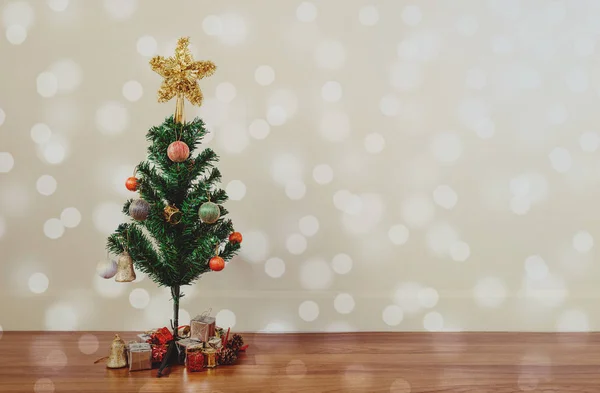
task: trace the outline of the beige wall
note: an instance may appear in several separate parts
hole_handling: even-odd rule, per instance
[[[155,97],[161,79],[147,66],[150,55],[171,55],[178,36],[189,35],[197,58],[214,60],[219,71],[201,84],[207,100],[200,110],[188,106],[187,117],[200,114],[211,130],[207,145],[220,153],[223,184],[232,198],[226,205],[244,238],[243,251],[223,272],[206,275],[183,298],[184,320],[211,307],[220,324],[239,330],[298,331],[376,330],[581,330],[597,329],[600,264],[596,263],[600,180],[598,119],[600,83],[597,41],[600,30],[600,4],[592,1],[312,1],[92,1],[0,1],[3,35],[0,40],[0,325],[5,329],[146,329],[167,324],[171,313],[168,293],[142,277],[134,284],[120,284],[95,276],[96,263],[105,257],[105,237],[124,219],[119,210],[130,194],[122,184],[146,153],[145,131],[172,113],[175,103],[157,104]]]

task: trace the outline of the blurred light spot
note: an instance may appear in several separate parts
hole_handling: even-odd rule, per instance
[[[461,35],[466,36],[472,36],[477,32],[479,25],[478,21],[476,17],[471,15],[464,15],[457,18],[455,24],[457,30]]]
[[[135,288],[130,292],[129,299],[130,304],[135,308],[139,309],[143,309],[147,307],[150,301],[150,295],[145,289],[141,288]]]
[[[332,272],[327,262],[321,259],[310,259],[301,264],[299,271],[299,277],[302,288],[310,290],[320,290],[329,288],[333,280]]]
[[[526,258],[525,263],[525,269],[527,274],[530,279],[535,280],[541,280],[545,279],[548,275],[549,271],[548,267],[542,257],[538,255],[533,255]]]
[[[221,127],[220,131],[217,135],[219,139],[220,146],[226,151],[233,154],[241,153],[250,143],[245,124],[241,122],[228,122]]]
[[[102,296],[106,298],[115,298],[119,297],[123,294],[127,287],[127,286],[113,280],[109,279],[105,279],[95,275],[93,278],[93,285],[95,290]]]
[[[83,77],[83,72],[80,65],[71,59],[63,59],[53,63],[49,68],[51,72],[56,78],[58,91],[63,92],[70,92],[76,89],[81,84]]]
[[[5,34],[7,41],[13,45],[19,45],[23,43],[26,39],[28,34],[27,33],[27,29],[22,26],[17,24],[13,24],[7,28]]]
[[[445,132],[436,135],[432,140],[430,146],[430,150],[435,159],[442,164],[450,164],[458,160],[462,153],[462,144],[459,138],[455,133]]]
[[[305,196],[306,192],[306,185],[300,180],[291,180],[286,184],[285,189],[286,195],[293,200],[297,200],[301,199]]]
[[[255,74],[255,80],[259,85],[263,86],[267,86],[273,83],[275,79],[275,72],[273,68],[267,65],[261,65],[256,69]]]
[[[400,110],[400,101],[394,94],[389,94],[381,98],[379,106],[381,113],[385,115],[390,117],[397,116]]]
[[[219,22],[212,20],[211,22],[211,32],[217,32],[222,43],[229,45],[238,45],[243,43],[246,39],[247,31],[246,22],[240,15],[234,14],[225,14],[220,17],[220,23],[221,27],[219,30]]]
[[[142,97],[143,93],[143,87],[139,82],[134,80],[130,80],[123,85],[122,90],[122,94],[128,101],[132,102],[136,102]]]
[[[271,164],[271,175],[274,181],[282,185],[286,185],[291,180],[301,180],[303,173],[303,162],[296,156],[289,153],[279,153],[273,160]]]
[[[114,101],[108,101],[96,111],[96,125],[103,134],[110,135],[115,135],[123,132],[129,125],[130,120],[128,111],[122,103]]]
[[[324,101],[331,102],[336,102],[340,100],[342,96],[342,87],[340,83],[336,81],[328,81],[322,86],[321,90],[321,94]]]
[[[496,308],[502,305],[506,299],[507,295],[507,290],[505,284],[501,279],[494,277],[487,277],[479,280],[478,281],[473,290],[473,294],[475,301],[479,306],[492,308]]]
[[[57,93],[58,89],[58,79],[53,73],[46,71],[40,73],[37,77],[36,81],[37,87],[37,91],[39,95],[46,98],[53,97]]]
[[[349,273],[353,266],[353,262],[350,256],[346,254],[341,253],[334,256],[331,263],[333,271],[338,274],[345,274]]]
[[[476,68],[472,68],[467,71],[466,79],[466,83],[467,87],[476,90],[480,90],[484,88],[487,84],[487,78],[486,73],[482,69]]]
[[[217,85],[215,95],[218,100],[224,103],[229,103],[237,96],[237,91],[235,87],[232,83],[228,82],[223,82]]]
[[[45,310],[45,326],[46,330],[63,331],[72,331],[77,330],[78,322],[77,314],[73,307],[63,303],[56,303]]]
[[[276,126],[281,125],[285,123],[288,117],[286,110],[282,106],[276,105],[274,106],[269,106],[267,112],[266,117],[269,124]]]
[[[317,319],[319,315],[319,307],[316,302],[307,300],[301,303],[298,310],[299,315],[302,320],[309,322],[311,322]]]
[[[301,22],[312,22],[316,19],[318,11],[316,6],[311,2],[306,1],[301,3],[296,10],[296,15],[297,19]]]
[[[9,27],[16,24],[21,26],[26,29],[30,27],[33,23],[35,18],[34,15],[34,10],[29,2],[23,1],[14,1],[6,4],[3,9],[3,22],[6,27]]]
[[[365,148],[368,153],[375,154],[380,153],[383,149],[385,145],[385,140],[381,134],[377,133],[370,133],[365,137],[364,142]]]
[[[388,232],[388,236],[392,243],[396,245],[403,245],[408,241],[409,237],[409,231],[407,227],[401,224],[391,226]]]
[[[47,0],[48,5],[53,11],[57,12],[61,12],[66,10],[69,4],[69,0]]]
[[[285,263],[282,259],[274,257],[269,259],[265,262],[265,271],[267,275],[273,278],[278,278],[282,276],[285,272]]]
[[[348,137],[350,133],[350,120],[348,116],[345,112],[337,110],[325,112],[319,124],[319,129],[322,136],[327,140],[333,142],[340,142]]]
[[[299,360],[291,360],[286,367],[286,375],[290,378],[295,379],[299,379],[304,378],[307,372],[307,367],[303,361]]]
[[[592,248],[594,244],[594,240],[592,236],[589,232],[585,231],[578,231],[573,237],[572,245],[575,250],[581,253],[585,253],[589,252]]]
[[[329,165],[325,164],[320,164],[315,166],[313,170],[313,178],[317,183],[322,185],[330,183],[333,179],[333,170]]]
[[[455,191],[450,187],[446,185],[440,185],[434,190],[433,195],[433,199],[436,204],[446,209],[451,209],[457,204],[458,197]]]
[[[36,186],[37,190],[40,194],[48,196],[53,194],[57,188],[57,181],[52,176],[48,175],[43,175],[36,181]]]
[[[35,143],[39,144],[43,144],[48,142],[51,138],[52,132],[48,125],[41,123],[36,123],[31,129],[30,134],[31,138]]]
[[[44,233],[48,238],[53,239],[57,239],[61,237],[64,233],[65,229],[63,224],[60,220],[56,218],[48,219],[44,224],[43,229]]]
[[[341,314],[349,314],[354,310],[355,304],[354,298],[350,294],[346,293],[340,293],[335,297],[334,302],[334,307],[337,312]]]
[[[236,316],[233,311],[232,311],[228,309],[221,309],[216,315],[216,322],[217,326],[223,327],[225,329],[230,328],[234,328],[236,324]]]
[[[346,52],[344,47],[339,41],[323,41],[317,45],[314,51],[314,58],[318,67],[320,68],[332,70],[340,69],[344,65],[346,58]]]
[[[315,216],[309,215],[302,217],[299,221],[299,229],[301,233],[305,236],[314,236],[318,232],[319,228],[319,221]]]
[[[390,393],[411,393],[411,386],[409,382],[404,379],[400,378],[397,378],[392,384],[390,388]]]
[[[54,384],[51,379],[47,378],[40,378],[35,381],[34,388],[33,387],[34,393],[51,393],[55,392],[55,388]]]
[[[577,309],[572,309],[566,311],[561,314],[557,322],[556,327],[556,331],[561,332],[589,332],[590,328],[588,316],[584,311]]]
[[[408,91],[416,89],[422,83],[423,77],[421,69],[419,64],[414,62],[395,62],[391,68],[391,85],[402,91]]]
[[[298,255],[302,254],[306,250],[307,246],[307,241],[305,237],[299,234],[292,234],[287,238],[286,243],[286,248],[291,254]]]
[[[387,305],[382,312],[382,318],[385,324],[392,326],[397,326],[402,322],[403,318],[403,311],[399,306],[395,305]]]
[[[365,26],[373,26],[377,24],[379,20],[379,13],[376,7],[372,5],[368,5],[360,8],[358,17],[361,24]]]
[[[579,142],[580,146],[583,151],[588,152],[595,152],[600,145],[600,136],[595,132],[586,132],[580,135]]]
[[[426,235],[426,240],[428,248],[432,251],[434,255],[441,257],[447,257],[450,253],[451,246],[458,241],[458,233],[453,227],[446,223],[437,223],[428,228]]]
[[[249,126],[249,132],[252,137],[259,140],[265,139],[269,135],[270,131],[270,126],[268,122],[262,119],[254,119]]]
[[[425,308],[432,308],[436,306],[439,300],[439,295],[437,291],[433,288],[421,288],[418,293],[418,298],[421,306]]]
[[[245,260],[255,263],[262,262],[265,260],[269,250],[269,242],[266,234],[262,232],[258,231],[249,231],[244,233],[244,245],[241,249],[240,254]]]
[[[455,241],[450,247],[450,255],[453,260],[459,262],[463,262],[467,260],[470,256],[470,248],[468,244],[462,241]]]
[[[137,52],[141,55],[146,57],[150,57],[154,56],[157,52],[158,44],[154,37],[147,35],[140,37],[137,41],[136,46]]]
[[[105,202],[96,206],[93,211],[93,222],[97,230],[107,235],[113,233],[119,225],[127,220],[127,217],[122,212],[122,206],[113,202]]]
[[[227,184],[226,188],[226,192],[230,200],[239,200],[243,199],[246,193],[246,186],[242,181],[238,180],[232,180]]]
[[[421,195],[413,195],[403,201],[401,207],[401,214],[404,221],[411,226],[418,227],[423,227],[432,221],[435,214],[435,210],[433,204],[428,197]]]
[[[122,20],[129,18],[133,15],[136,10],[138,1],[136,0],[104,0],[104,6],[105,10],[113,19]]]
[[[48,288],[49,284],[49,280],[47,276],[43,273],[38,272],[33,274],[29,277],[28,284],[29,288],[32,293],[39,294],[44,293]]]
[[[440,313],[436,312],[429,312],[424,316],[423,321],[423,326],[427,331],[436,332],[442,331],[444,328],[444,321],[443,317]]]
[[[406,282],[399,285],[394,294],[394,299],[395,303],[399,305],[402,309],[404,313],[408,314],[412,314],[418,312],[420,308],[420,303],[418,295],[422,288],[420,284],[413,282]]]
[[[557,147],[550,152],[549,157],[552,166],[557,172],[562,173],[566,173],[571,168],[572,164],[572,160],[570,152],[566,149],[561,147]]]
[[[410,26],[416,26],[421,22],[422,18],[422,14],[421,10],[418,6],[414,5],[406,5],[403,10],[401,16],[404,23]]]
[[[577,93],[581,93],[587,90],[589,86],[589,78],[587,73],[584,69],[580,68],[576,68],[571,70],[565,75],[565,79],[567,86],[572,92]]]
[[[7,173],[11,171],[14,166],[14,160],[13,155],[7,152],[0,152],[0,173]]]
[[[80,352],[86,355],[91,355],[97,352],[99,348],[99,340],[95,335],[91,334],[83,334],[78,341],[78,345]]]

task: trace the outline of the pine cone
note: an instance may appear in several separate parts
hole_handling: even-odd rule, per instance
[[[230,365],[234,364],[237,360],[237,351],[234,350],[230,348],[224,348],[221,352],[219,358],[219,364],[224,365]]]
[[[244,342],[242,336],[238,334],[234,334],[227,344],[227,347],[232,349],[237,352],[244,344]]]

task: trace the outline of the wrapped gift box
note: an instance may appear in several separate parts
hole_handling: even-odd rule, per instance
[[[128,346],[128,358],[129,370],[132,371],[147,370],[152,368],[152,349],[150,344],[146,343],[130,343]]]
[[[203,314],[195,317],[190,321],[191,333],[190,337],[204,342],[207,342],[209,338],[215,336],[215,318]]]
[[[203,345],[202,341],[190,338],[185,338],[187,339],[183,339],[176,342],[177,346],[178,354],[178,359],[180,364],[185,364],[186,358],[186,354],[187,348],[191,347],[192,346],[197,346],[202,347]]]
[[[194,345],[189,345],[186,349],[186,367],[188,371],[195,372],[201,371],[204,367],[204,361],[203,346],[200,344],[196,344]]]

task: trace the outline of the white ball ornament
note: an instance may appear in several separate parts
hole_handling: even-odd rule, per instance
[[[117,271],[117,265],[116,261],[112,260],[103,260],[98,263],[96,268],[97,274],[101,277],[105,279],[109,279],[115,276],[115,275]]]

